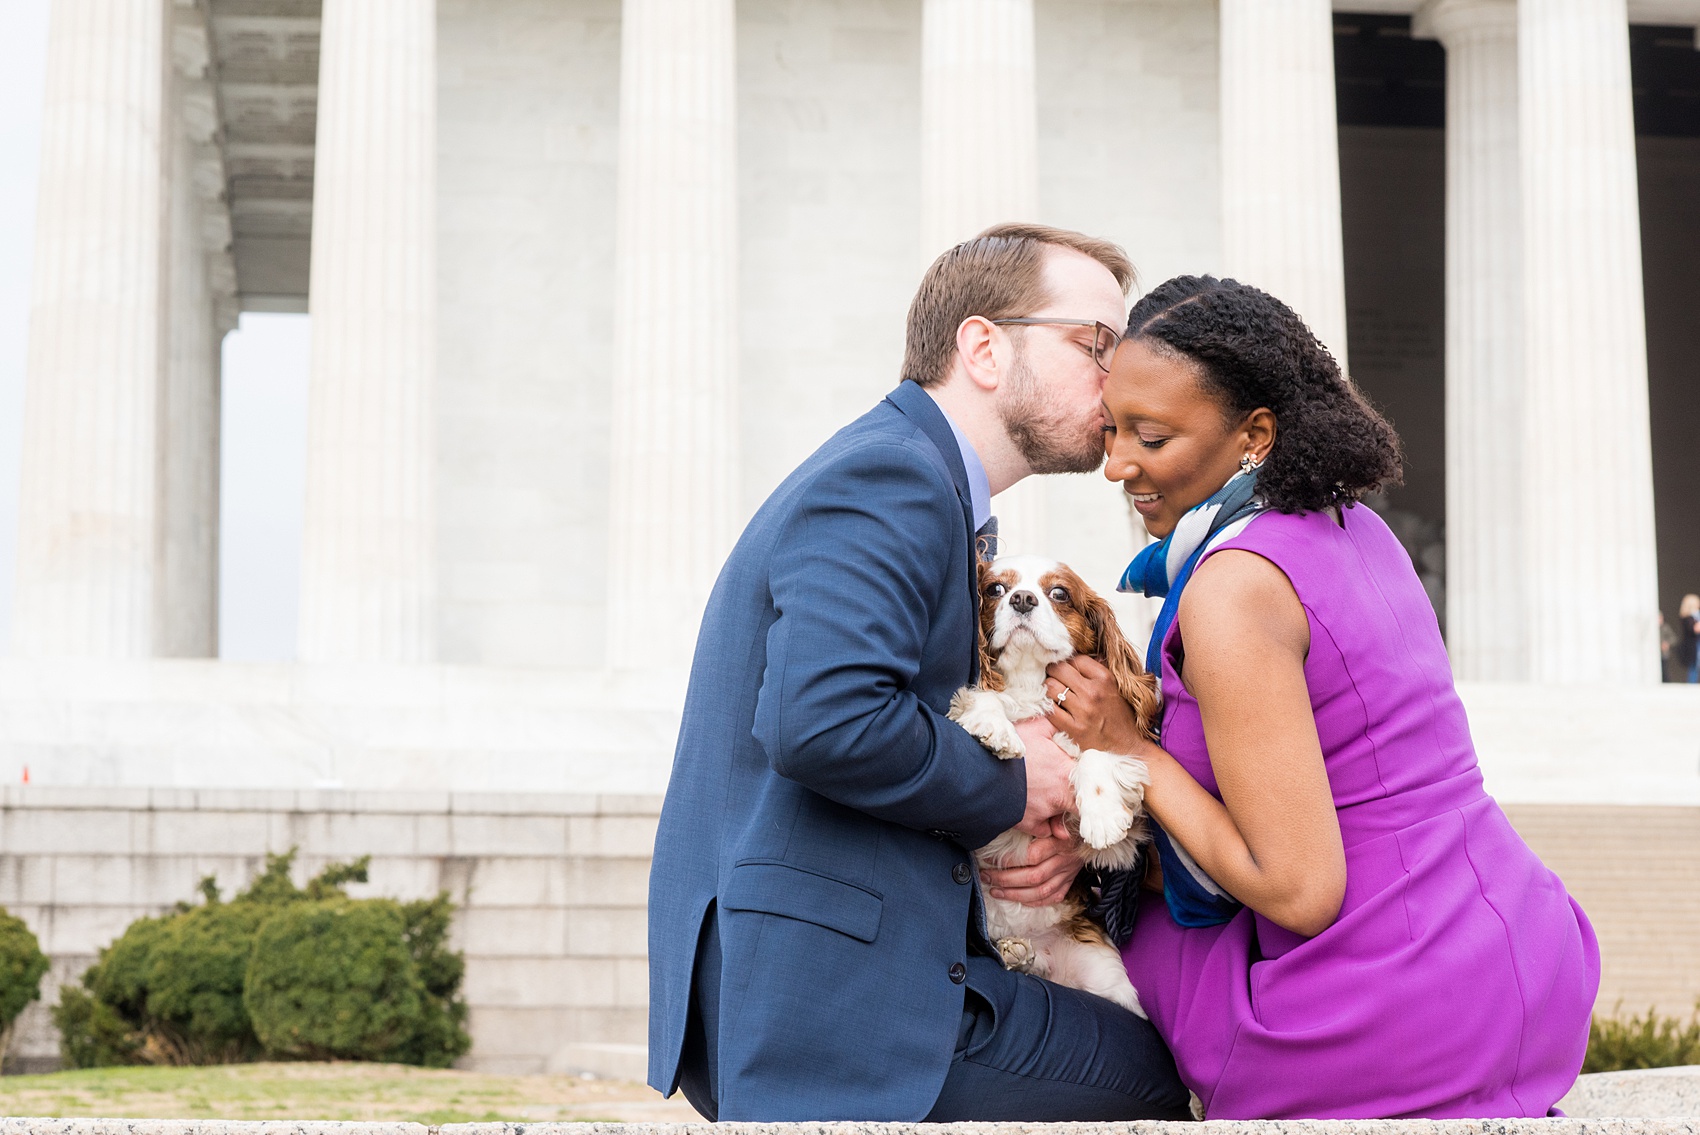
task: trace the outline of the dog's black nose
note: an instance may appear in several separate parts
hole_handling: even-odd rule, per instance
[[[1031,612],[1038,604],[1038,598],[1033,592],[1026,590],[1018,590],[1011,594],[1009,601],[1011,607],[1019,614],[1025,614]]]

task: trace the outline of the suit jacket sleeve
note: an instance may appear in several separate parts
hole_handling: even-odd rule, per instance
[[[887,444],[861,449],[819,474],[771,554],[771,592],[777,615],[767,638],[767,660],[752,730],[777,773],[845,806],[919,830],[949,832],[971,847],[981,846],[1020,820],[1025,806],[1025,762],[998,760],[960,728],[909,691],[922,663],[944,589],[966,585],[950,568],[953,545],[962,538],[964,519],[959,501],[928,456],[908,446]]]

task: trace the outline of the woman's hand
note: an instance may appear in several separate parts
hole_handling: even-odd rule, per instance
[[[1109,670],[1090,656],[1079,655],[1070,660],[1052,664],[1048,669],[1047,693],[1057,705],[1047,719],[1056,730],[1065,733],[1079,748],[1139,756],[1151,747],[1139,727],[1132,709],[1122,697]]]
[[[1051,834],[1034,840],[1029,847],[1027,866],[1002,869],[984,869],[981,880],[991,896],[1030,906],[1048,906],[1060,901],[1067,893],[1083,865],[1076,853],[1080,845],[1078,838],[1070,835],[1061,816],[1051,820]]]

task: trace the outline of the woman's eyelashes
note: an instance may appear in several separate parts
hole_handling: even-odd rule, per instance
[[[1170,438],[1166,436],[1150,436],[1136,433],[1136,439],[1141,446],[1148,449],[1156,449],[1162,447]],[[1104,424],[1101,428],[1108,442],[1111,436],[1118,433],[1118,426],[1112,421]]]

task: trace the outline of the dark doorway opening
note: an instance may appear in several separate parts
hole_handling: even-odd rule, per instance
[[[1408,17],[1339,13],[1334,18],[1349,365],[1354,380],[1399,431],[1406,453],[1404,486],[1390,490],[1377,506],[1410,554],[1444,625],[1445,514],[1444,363],[1445,52],[1438,42],[1414,39]]]
[[[1636,26],[1630,27],[1647,339],[1660,602],[1667,624],[1673,625],[1682,595],[1700,592],[1700,56],[1693,27]]]
[[[1406,544],[1444,620],[1445,460],[1444,411],[1445,51],[1437,41],[1413,39],[1408,17],[1337,12],[1334,27],[1350,365],[1354,379],[1399,429],[1407,450],[1406,485],[1387,494],[1384,514]],[[1700,591],[1700,346],[1700,158],[1700,53],[1693,28],[1633,25],[1629,28],[1639,181],[1660,598],[1667,622],[1674,620],[1682,594]]]

